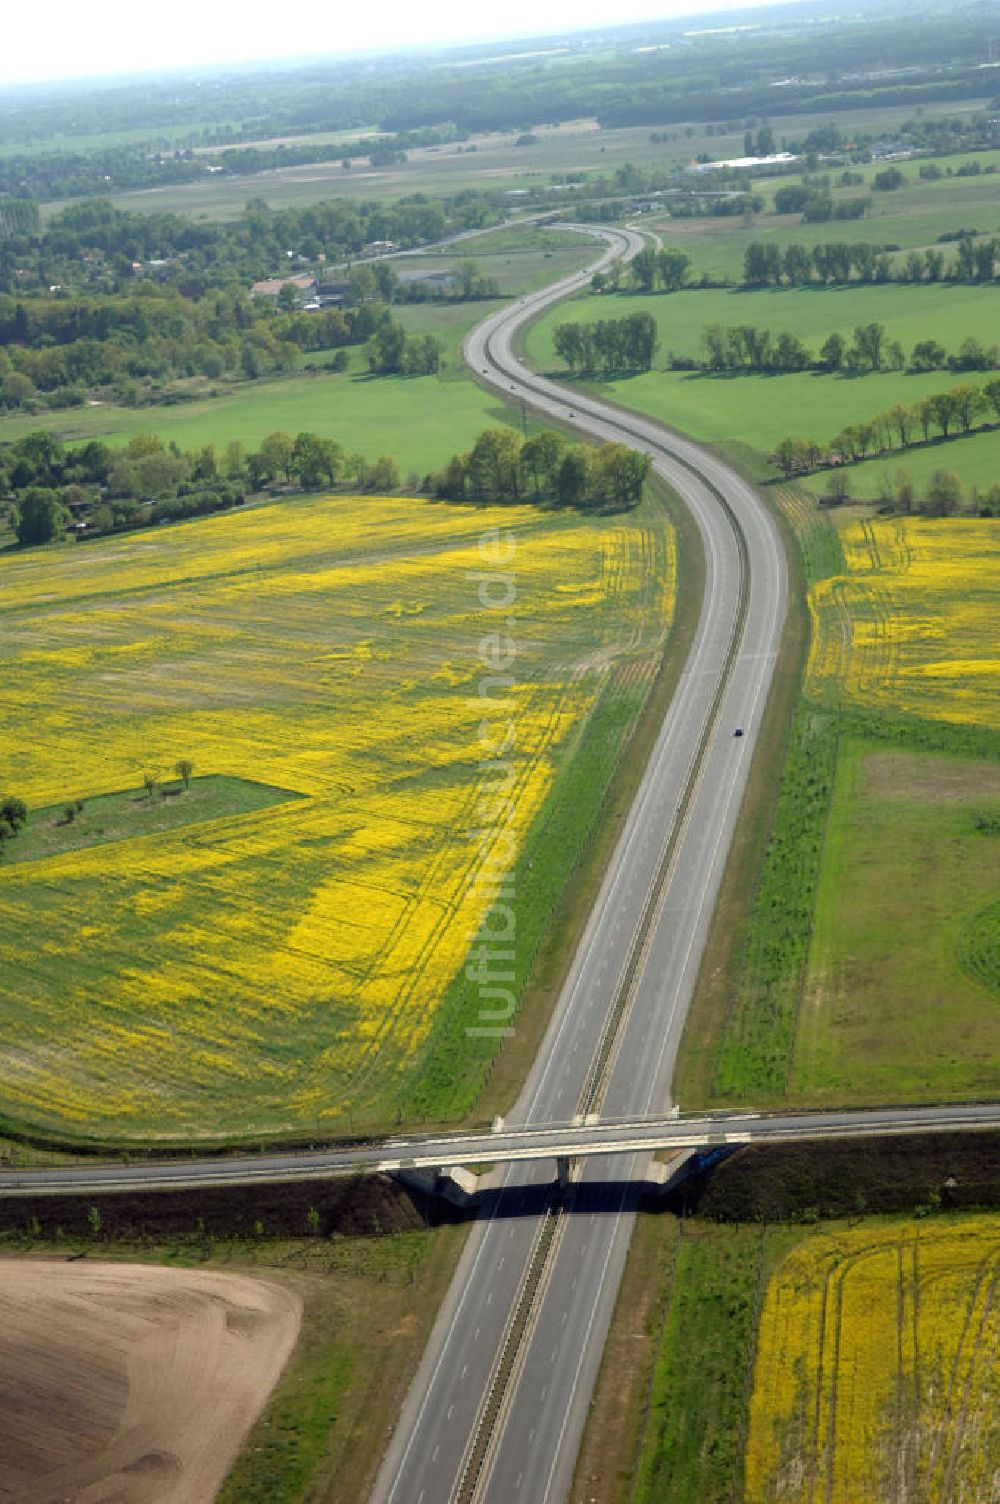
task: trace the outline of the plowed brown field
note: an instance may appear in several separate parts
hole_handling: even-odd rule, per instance
[[[0,1501],[20,1504],[210,1504],[276,1381],[296,1341],[302,1309],[298,1296],[287,1288],[241,1275],[96,1261],[70,1263],[26,1258],[0,1263],[0,1414]]]

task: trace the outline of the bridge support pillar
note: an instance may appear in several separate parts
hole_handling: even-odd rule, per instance
[[[557,1156],[556,1162],[557,1180],[560,1187],[565,1188],[569,1182],[570,1161],[569,1156]]]
[[[404,1168],[391,1172],[399,1182],[428,1196],[436,1196],[459,1208],[467,1207],[477,1192],[479,1177],[462,1167],[449,1167],[442,1169],[424,1169]]]

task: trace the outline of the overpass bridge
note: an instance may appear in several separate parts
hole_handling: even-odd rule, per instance
[[[1000,1129],[1000,1102],[802,1112],[742,1112],[609,1119],[594,1117],[569,1122],[508,1127],[498,1120],[492,1130],[400,1137],[343,1148],[153,1161],[123,1164],[98,1163],[54,1168],[19,1167],[0,1171],[0,1197],[99,1194],[322,1180],[383,1172],[448,1171],[462,1167],[553,1160],[560,1179],[565,1179],[571,1161],[597,1156],[666,1151],[680,1152],[755,1144],[810,1142],[934,1133],[952,1133]]]

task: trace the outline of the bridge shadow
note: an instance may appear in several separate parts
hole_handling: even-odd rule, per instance
[[[462,1222],[478,1220],[515,1220],[540,1217],[552,1209],[571,1216],[615,1216],[640,1210],[676,1209],[678,1191],[696,1170],[687,1164],[662,1184],[647,1180],[585,1179],[561,1185],[557,1180],[484,1188],[475,1192],[461,1205],[449,1204],[447,1220]]]

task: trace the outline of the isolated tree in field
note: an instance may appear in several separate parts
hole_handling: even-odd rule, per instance
[[[156,775],[150,772],[143,773],[143,785],[149,799],[153,799],[157,785]]]
[[[557,479],[557,489],[559,501],[565,505],[579,505],[587,494],[588,466],[587,456],[581,448],[573,448],[568,451],[563,458],[559,467]]]
[[[932,395],[929,399],[933,421],[938,425],[944,438],[948,437],[952,425],[959,417],[959,404],[953,393],[951,391]]]
[[[983,396],[993,411],[994,420],[1000,420],[1000,378],[985,383],[982,389]]]
[[[51,542],[59,536],[67,516],[56,492],[48,488],[31,486],[24,491],[17,505],[16,532],[18,543],[22,546],[32,546]]]
[[[669,292],[676,291],[682,287],[690,274],[691,260],[687,253],[675,247],[665,247],[658,254],[656,260],[657,273],[664,289]]]
[[[553,430],[542,430],[527,439],[522,446],[520,461],[525,472],[532,480],[534,497],[554,491],[559,464],[565,449],[565,440],[561,434]]]
[[[874,174],[871,191],[876,192],[895,191],[904,185],[907,180],[904,174],[896,166]]]
[[[964,433],[970,432],[974,419],[984,408],[984,400],[979,388],[970,384],[961,384],[953,387],[948,395],[953,399],[957,416]]]
[[[897,471],[896,480],[896,503],[900,510],[907,514],[912,512],[915,504],[916,496],[915,488],[911,474],[908,470],[902,468]]]
[[[11,795],[5,795],[0,800],[0,819],[7,823],[15,835],[27,821],[27,806],[21,798]]]
[[[294,439],[285,431],[275,431],[264,438],[261,444],[259,453],[266,468],[266,473],[271,477],[281,476],[285,480],[289,479],[294,448]]]
[[[653,289],[657,270],[656,259],[656,252],[650,247],[644,247],[633,259],[630,265],[631,274],[636,287],[640,291],[648,292]]]
[[[962,489],[960,480],[954,472],[942,469],[934,471],[928,483],[925,506],[929,515],[942,517],[952,515],[959,507],[962,497]]]
[[[185,788],[188,788],[191,777],[193,773],[194,767],[193,761],[187,758],[182,758],[177,760],[174,770],[178,778],[182,780]]]

